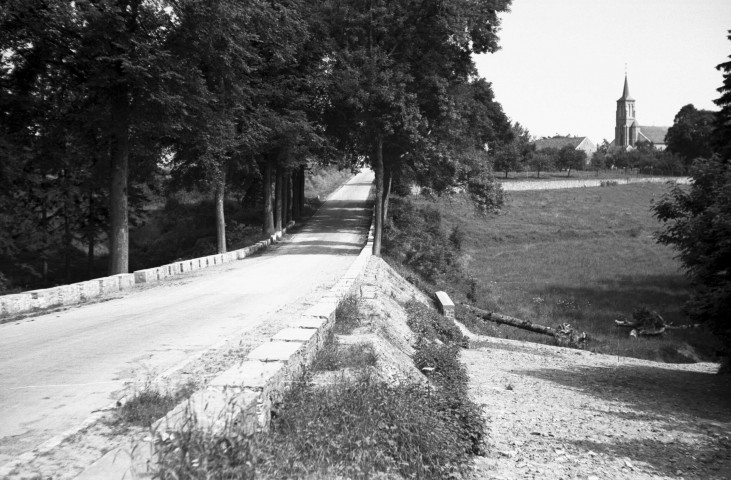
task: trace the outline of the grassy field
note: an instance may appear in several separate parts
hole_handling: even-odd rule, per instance
[[[631,316],[633,309],[644,307],[657,311],[667,321],[682,325],[686,321],[681,309],[688,297],[689,286],[671,249],[656,244],[652,236],[661,226],[651,215],[650,204],[668,189],[665,185],[644,184],[610,187],[508,193],[504,209],[497,215],[479,216],[465,197],[442,198],[436,203],[448,230],[458,224],[467,235],[463,250],[464,270],[477,281],[477,307],[552,326],[566,322],[594,338],[588,347],[596,352],[668,361],[683,361],[676,351],[686,343],[706,355],[716,348],[705,331],[676,331],[665,334],[662,338],[634,339],[614,326],[614,319]],[[551,338],[505,326],[491,324],[482,326],[482,333],[504,337],[552,343]]]

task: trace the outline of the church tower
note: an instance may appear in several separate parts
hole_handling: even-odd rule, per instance
[[[635,100],[630,96],[627,77],[625,74],[624,87],[622,97],[617,100],[615,138],[615,146],[625,148],[631,146],[633,147],[637,141],[638,133],[638,128],[635,115]]]

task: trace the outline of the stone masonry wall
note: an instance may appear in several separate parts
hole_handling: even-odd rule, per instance
[[[268,239],[260,241],[253,245],[226,253],[175,262],[157,267],[140,270],[126,274],[120,274],[62,286],[7,295],[0,296],[0,318],[14,316],[61,306],[72,305],[92,300],[103,295],[129,289],[138,284],[147,284],[161,281],[169,277],[242,259],[279,241],[289,228],[296,224],[292,220],[282,231],[278,231]]]

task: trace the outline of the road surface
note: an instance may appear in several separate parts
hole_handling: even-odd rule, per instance
[[[276,312],[334,284],[353,262],[365,243],[371,212],[367,204],[374,173],[367,171],[359,174],[334,194],[300,232],[260,255],[171,279],[149,288],[136,288],[118,295],[110,300],[28,318],[0,325],[0,466],[47,441],[79,426],[95,411],[107,407],[121,396],[125,386],[147,372],[163,372],[233,336],[240,335],[260,325]]]

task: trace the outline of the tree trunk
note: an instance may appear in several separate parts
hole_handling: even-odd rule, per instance
[[[270,237],[274,232],[273,206],[272,203],[272,170],[271,159],[268,158],[265,164],[264,177],[264,186],[263,190],[264,200],[264,213],[262,233]]]
[[[275,175],[275,209],[274,213],[275,219],[275,231],[278,232],[282,230],[283,214],[283,198],[282,171],[281,167],[277,167]]]
[[[110,202],[109,214],[110,218],[109,251],[110,249],[109,270],[109,275],[128,273],[129,267],[129,249],[128,198],[129,140],[129,131],[130,127],[128,94],[126,86],[119,86],[111,101],[112,132],[110,149],[111,169]]]
[[[292,207],[292,180],[291,171],[288,170],[284,177],[285,183],[285,228],[293,218]]]
[[[70,192],[67,191],[63,209],[64,221],[64,273],[66,283],[71,283],[71,266],[72,244],[72,237],[69,216],[71,208],[70,207]]]
[[[215,211],[217,239],[217,253],[221,254],[227,252],[226,241],[225,214],[224,210],[225,190],[225,173],[222,173],[215,187]]]
[[[508,325],[534,332],[556,337],[556,332],[553,328],[540,325],[527,321],[505,315],[490,312],[468,305],[462,304],[463,307],[475,315],[485,320]]]
[[[298,181],[299,181],[298,194],[298,199],[300,216],[304,215],[305,199],[305,193],[306,171],[306,165],[301,165],[300,169]]]
[[[386,189],[384,193],[383,204],[382,221],[384,226],[386,224],[388,211],[389,202],[390,194],[392,183],[392,179],[393,177],[390,170],[387,173],[387,181],[385,181]]]
[[[381,252],[381,248],[383,209],[384,172],[383,163],[383,142],[382,135],[379,133],[376,138],[375,149],[375,159],[374,164],[376,189],[375,196],[375,223],[374,234],[373,255],[380,256]]]
[[[89,202],[87,242],[88,242],[87,259],[87,278],[91,280],[93,273],[94,254],[95,236],[94,207],[93,196],[93,188],[91,180],[89,183]]]
[[[299,206],[299,168],[297,168],[292,171],[291,175],[292,193],[292,218],[295,220],[299,220],[301,214]]]

